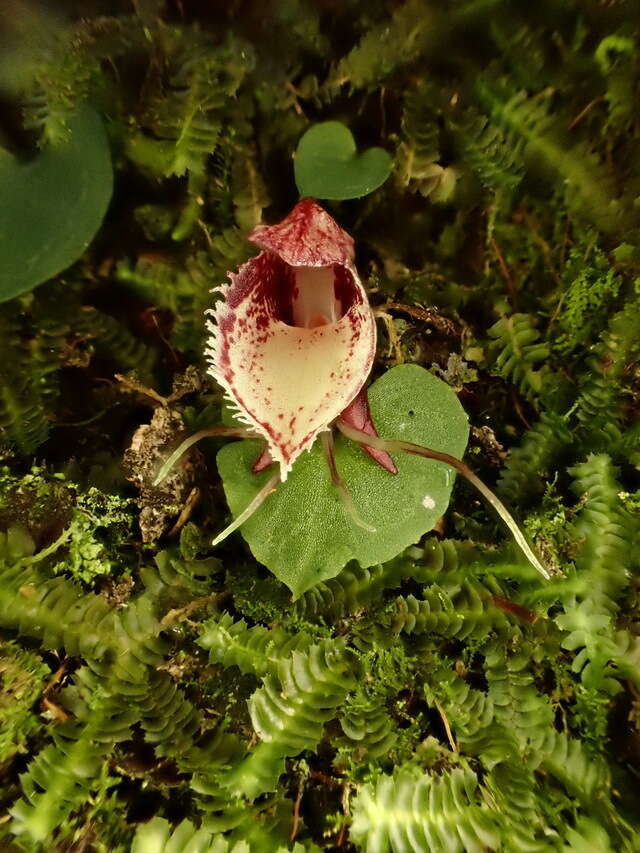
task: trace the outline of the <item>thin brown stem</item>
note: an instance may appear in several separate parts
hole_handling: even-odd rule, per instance
[[[167,398],[161,395],[156,391],[140,382],[134,377],[116,373],[114,378],[120,383],[120,390],[126,392],[135,392],[147,397],[154,402],[164,407],[168,404]]]
[[[493,250],[503,277],[510,295],[512,303],[515,307],[517,299],[516,289],[514,283],[511,273],[505,261],[497,241],[492,236],[490,243]]]
[[[567,130],[573,130],[576,126],[588,113],[592,108],[600,102],[604,100],[603,96],[599,96],[587,104],[578,114],[571,122],[567,127]]]
[[[439,702],[435,701],[435,705],[442,721],[449,744],[454,753],[459,753],[458,747],[454,738],[452,732],[448,719],[442,707]]]
[[[296,798],[293,809],[292,816],[292,825],[289,837],[289,842],[293,843],[298,833],[300,825],[300,808],[304,787],[304,779],[300,777]]]
[[[189,520],[200,499],[201,493],[199,487],[193,487],[188,495],[184,505],[176,521],[167,535],[169,539],[177,535]]]
[[[213,602],[218,602],[226,593],[217,593],[197,598],[182,607],[175,608],[166,613],[160,622],[160,630],[164,631],[176,624],[182,621],[187,620],[191,613]]]

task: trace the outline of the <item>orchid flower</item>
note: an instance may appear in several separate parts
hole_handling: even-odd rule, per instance
[[[264,250],[229,277],[232,282],[219,288],[223,298],[210,313],[209,372],[224,389],[239,421],[265,440],[269,459],[278,464],[283,482],[300,454],[311,447],[319,433],[324,432],[358,395],[371,371],[375,354],[376,325],[367,297],[354,265],[354,240],[312,199],[304,199],[280,224],[257,227],[248,238]],[[395,470],[390,458],[387,464]]]
[[[376,342],[375,320],[354,263],[354,240],[312,199],[302,199],[280,224],[258,226],[248,237],[263,250],[229,276],[230,282],[215,289],[223,296],[209,312],[207,356],[210,374],[222,387],[242,429],[218,428],[202,431],[183,442],[166,462],[156,480],[160,481],[185,450],[204,435],[230,435],[263,438],[264,448],[253,468],[255,473],[277,463],[279,470],[266,483],[246,509],[213,541],[215,546],[250,517],[287,476],[299,455],[310,448],[320,434],[334,485],[354,523],[370,531],[374,529],[361,520],[337,468],[331,431],[334,424],[391,474],[398,473],[389,451],[414,453],[449,464],[475,484],[505,522],[530,561],[544,576],[549,577],[504,506],[459,459],[415,445],[379,438],[371,418],[364,387],[374,361]]]

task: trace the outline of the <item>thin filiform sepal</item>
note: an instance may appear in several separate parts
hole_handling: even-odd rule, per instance
[[[369,445],[392,454],[402,452],[441,462],[453,468],[472,484],[494,509],[511,533],[514,539],[529,562],[545,579],[550,580],[550,574],[537,557],[526,540],[518,525],[502,502],[480,479],[465,463],[448,454],[437,451],[405,441],[392,439],[385,439],[369,435],[351,426],[339,418],[337,424],[339,430],[348,438],[362,445]]]

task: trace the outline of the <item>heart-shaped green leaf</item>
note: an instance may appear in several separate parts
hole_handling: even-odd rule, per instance
[[[358,154],[351,131],[339,121],[329,121],[313,125],[300,139],[294,160],[295,178],[301,196],[323,199],[341,200],[361,197],[375,190],[385,182],[392,170],[392,157],[383,149],[376,146]]]
[[[86,105],[69,121],[70,137],[66,142],[47,148],[30,161],[22,162],[0,147],[0,186],[2,190],[2,204],[0,208],[0,303],[26,292],[62,271],[81,256],[100,226],[111,196],[113,179],[110,154],[105,130],[99,115]]]
[[[455,473],[440,463],[405,454],[396,458],[399,474],[388,474],[355,444],[339,436],[336,441],[337,466],[353,497],[362,519],[377,528],[374,534],[355,526],[340,500],[318,442],[297,460],[291,474],[240,529],[256,558],[265,565],[298,596],[321,581],[336,576],[348,561],[355,559],[364,567],[388,560],[428,532],[447,509]],[[468,419],[452,388],[419,366],[405,365],[391,369],[369,388],[369,404],[380,436],[408,440],[461,458],[468,439]],[[227,445],[218,452],[217,463],[231,511],[236,516],[247,506],[273,472],[254,475],[250,471],[261,449],[258,441],[243,441]]]

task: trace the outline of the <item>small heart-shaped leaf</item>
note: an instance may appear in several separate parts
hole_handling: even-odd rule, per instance
[[[375,190],[385,182],[392,170],[392,157],[383,149],[376,146],[358,154],[351,131],[339,121],[329,121],[313,125],[300,139],[294,160],[295,178],[301,196],[323,199],[342,200],[361,197]]]
[[[262,507],[240,528],[255,557],[266,566],[298,596],[321,581],[335,576],[353,558],[365,567],[390,559],[431,529],[447,508],[455,473],[443,464],[404,454],[396,458],[399,474],[388,474],[356,445],[340,436],[336,440],[336,462],[363,520],[377,529],[373,534],[354,525],[331,481],[328,467],[318,442],[297,460],[287,481],[266,499]],[[368,395],[373,420],[381,436],[414,442],[461,458],[468,439],[468,418],[451,387],[417,365],[402,365],[387,372],[370,387]],[[217,463],[231,511],[236,517],[250,502],[273,473],[271,469],[256,476],[250,472],[262,448],[258,441],[245,441],[228,444],[218,452]]]
[[[100,226],[111,196],[113,179],[109,147],[104,127],[98,114],[86,105],[69,122],[70,136],[68,141],[47,148],[30,161],[22,162],[0,147],[0,186],[2,190],[2,204],[0,208],[0,303],[28,291],[65,269],[81,256]]]

